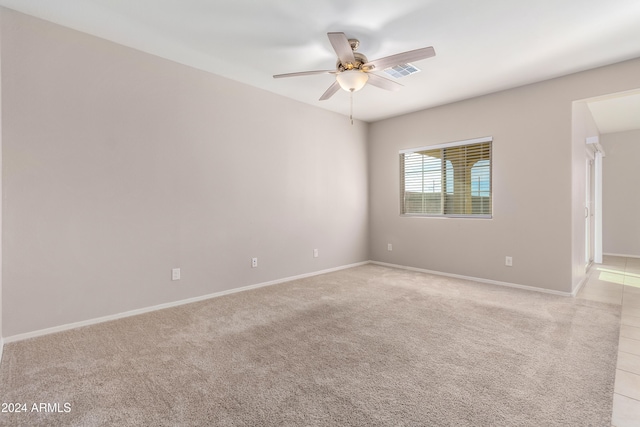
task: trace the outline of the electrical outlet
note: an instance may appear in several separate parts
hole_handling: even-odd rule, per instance
[[[387,248],[388,251],[392,251],[393,249],[392,244],[390,243],[388,243]]]
[[[319,251],[318,249],[314,249],[313,252],[313,257],[315,258],[319,257]]]
[[[510,267],[513,266],[513,260],[511,256],[506,256],[505,261],[505,265]]]
[[[181,278],[181,273],[180,268],[173,268],[172,271],[172,279],[173,281],[180,280]]]
[[[252,260],[251,264],[252,268],[254,268],[258,267],[258,258],[252,258]]]

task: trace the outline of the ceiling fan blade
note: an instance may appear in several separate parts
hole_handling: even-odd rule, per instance
[[[344,33],[340,32],[329,32],[327,34],[330,41],[339,59],[342,64],[355,63],[355,58],[350,44],[347,38]]]
[[[319,99],[320,101],[329,99],[332,96],[340,89],[340,86],[336,80],[325,92]]]
[[[367,73],[368,77],[368,84],[381,88],[386,90],[395,91],[399,90],[403,85],[397,82],[375,74],[371,73]]]
[[[304,76],[308,75],[325,74],[331,74],[331,73],[335,74],[337,70],[318,70],[316,71],[310,71],[298,72],[282,74],[273,75],[273,78],[284,78],[289,77]]]
[[[363,68],[374,68],[381,70],[401,64],[404,64],[435,56],[435,51],[433,47],[426,47],[397,54],[373,60],[363,65]]]

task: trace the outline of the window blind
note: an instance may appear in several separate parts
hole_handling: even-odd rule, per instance
[[[492,137],[485,137],[472,140],[400,151],[401,213],[405,215],[474,217],[490,218],[492,214],[492,192],[491,175]]]

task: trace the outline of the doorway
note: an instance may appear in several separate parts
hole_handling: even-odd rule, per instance
[[[586,265],[587,270],[593,261],[593,251],[594,247],[593,242],[593,237],[594,233],[593,226],[593,181],[592,183],[593,170],[594,156],[591,150],[587,150],[587,158],[585,172],[586,170],[585,183],[585,233],[585,259]]]

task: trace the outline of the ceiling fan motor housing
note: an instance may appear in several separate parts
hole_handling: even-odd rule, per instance
[[[337,61],[336,66],[337,70],[341,72],[343,71],[355,69],[366,71],[368,71],[368,68],[363,70],[362,65],[368,62],[368,60],[366,56],[358,52],[354,52],[355,62],[351,63],[344,64],[339,60]]]

